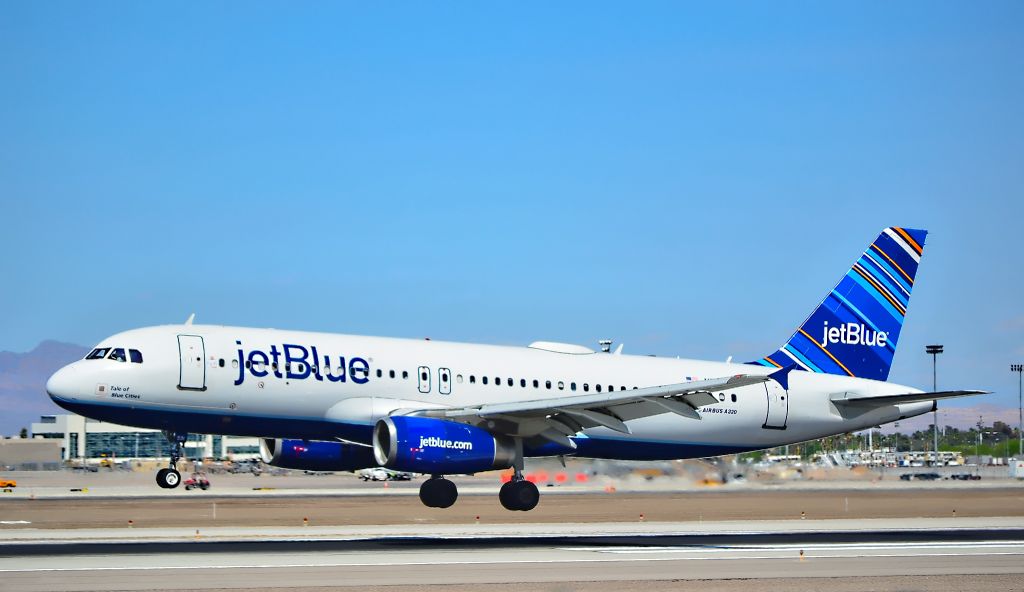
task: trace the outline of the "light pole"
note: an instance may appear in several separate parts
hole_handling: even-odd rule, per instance
[[[1024,402],[1022,402],[1022,375],[1024,372],[1024,364],[1011,364],[1011,371],[1018,373],[1019,389],[1019,416],[1018,435],[1019,439],[1017,460],[1024,458]]]
[[[926,353],[933,356],[933,392],[937,392],[937,376],[936,372],[937,362],[937,355],[943,353],[943,345],[926,345]],[[933,438],[934,442],[933,457],[933,467],[938,465],[939,454],[938,445],[938,424],[937,403],[933,412],[934,417],[933,422]]]

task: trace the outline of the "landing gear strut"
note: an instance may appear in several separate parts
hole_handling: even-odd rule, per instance
[[[428,507],[441,508],[447,508],[453,505],[458,497],[458,493],[456,485],[451,481],[440,475],[433,475],[421,485],[419,493],[420,498],[423,504]]]
[[[517,438],[515,443],[516,447],[516,452],[513,464],[514,472],[511,481],[503,484],[499,491],[499,500],[502,506],[511,511],[529,511],[536,507],[539,502],[539,491],[535,484],[524,479],[523,474],[524,458],[522,440]]]
[[[177,462],[183,457],[184,444],[187,439],[188,434],[168,432],[164,433],[172,445],[171,449],[169,467],[158,471],[156,477],[157,484],[162,488],[171,489],[178,487],[181,482],[181,473],[176,469]]]

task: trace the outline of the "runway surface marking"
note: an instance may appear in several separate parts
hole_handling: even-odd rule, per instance
[[[112,572],[151,570],[204,570],[358,567],[407,567],[430,566],[600,563],[686,561],[798,560],[798,550],[804,550],[804,559],[965,557],[972,556],[1024,556],[1024,545],[1020,542],[981,542],[977,543],[906,543],[887,545],[844,544],[811,546],[785,545],[766,547],[747,546],[700,548],[673,547],[653,548],[615,548],[611,547],[559,548],[548,550],[531,550],[538,552],[580,553],[588,555],[583,557],[509,559],[500,557],[475,559],[444,559],[428,561],[411,560],[399,561],[366,561],[357,556],[351,561],[299,562],[267,562],[244,562],[215,564],[161,565],[156,560],[150,565],[122,566],[37,567],[0,568],[0,573]],[[183,560],[210,559],[206,554],[194,557],[178,557]],[[340,553],[318,553],[326,559],[335,559]],[[479,551],[460,551],[452,553],[475,554]]]

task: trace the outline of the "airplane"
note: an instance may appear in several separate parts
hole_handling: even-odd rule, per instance
[[[499,488],[499,503],[510,511],[529,511],[539,504],[538,488],[523,477],[524,458],[560,456],[628,460],[660,460],[710,457],[771,448],[869,428],[934,411],[938,400],[985,393],[975,390],[929,392],[887,382],[927,233],[910,228],[886,227],[780,349],[748,363],[672,359],[596,351],[580,345],[542,341],[518,347],[193,324],[194,315],[184,323],[124,331],[101,341],[85,358],[59,369],[46,383],[47,394],[63,408],[96,420],[165,431],[171,445],[170,464],[156,475],[160,487],[176,488],[182,479],[176,468],[188,432],[260,437],[263,459],[275,466],[316,471],[352,471],[374,467],[432,475],[420,486],[420,500],[430,508],[453,506],[459,493],[448,475],[512,469],[512,479]]]

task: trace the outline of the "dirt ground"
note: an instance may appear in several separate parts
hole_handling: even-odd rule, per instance
[[[951,590],[970,590],[974,592],[1010,592],[1024,590],[1024,581],[1016,574],[1001,575],[951,575],[902,577],[886,576],[882,577],[832,578],[727,579],[715,580],[671,580],[562,583],[530,583],[528,588],[535,592],[730,592],[744,591],[769,592],[818,592],[822,590],[833,592],[903,591],[944,592]],[[364,592],[402,592],[409,590],[428,592],[474,592],[488,588],[478,585],[418,585],[414,586],[378,586],[363,588]],[[335,588],[287,588],[287,592],[323,592]],[[286,589],[264,588],[261,592],[282,592]],[[233,588],[232,592],[248,592]]]
[[[180,526],[297,526],[307,519],[312,526],[435,524],[472,524],[478,519],[482,523],[586,523],[639,521],[642,513],[644,521],[656,522],[789,519],[851,519],[878,518],[1024,516],[1024,490],[1017,488],[983,488],[967,490],[913,490],[719,491],[672,493],[597,493],[542,496],[540,505],[531,512],[509,512],[500,507],[496,496],[466,495],[449,509],[426,509],[415,496],[357,496],[335,497],[306,496],[244,497],[214,497],[202,493],[193,498],[95,499],[12,499],[0,501],[0,521],[29,521],[32,528],[60,529],[126,527],[130,519],[136,528]],[[25,524],[0,525],[0,529],[25,528]]]

